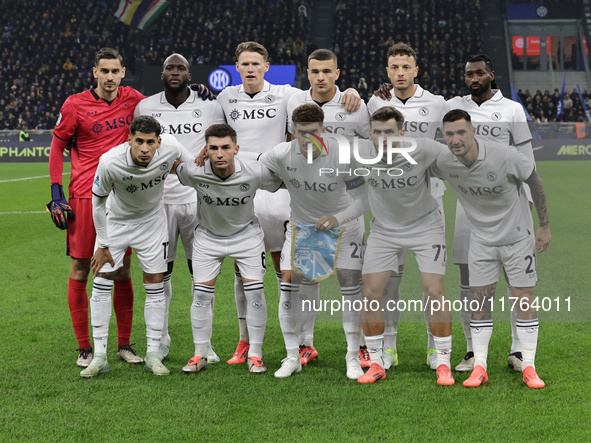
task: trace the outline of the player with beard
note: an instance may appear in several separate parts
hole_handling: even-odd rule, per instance
[[[165,59],[161,76],[164,91],[140,101],[133,115],[152,115],[162,126],[164,134],[172,134],[195,158],[206,144],[205,137],[205,130],[213,124],[225,123],[223,112],[217,101],[202,101],[195,92],[188,87],[191,80],[190,65],[184,56],[175,53]],[[191,258],[194,232],[197,225],[197,195],[194,188],[182,186],[175,174],[170,174],[166,179],[164,186],[164,207],[168,221],[169,246],[167,259],[168,268],[164,276],[164,291],[166,303],[165,317],[160,352],[163,360],[168,358],[171,340],[168,330],[168,314],[172,295],[171,278],[174,262],[177,257],[177,248],[179,236],[182,242],[191,275],[193,271]],[[208,363],[217,363],[220,359],[208,344],[207,353]]]
[[[88,319],[89,315],[88,300],[86,289],[96,235],[92,215],[92,184],[99,157],[113,147],[127,141],[134,108],[145,97],[133,88],[119,86],[126,73],[122,56],[113,48],[101,48],[95,55],[93,73],[97,81],[96,87],[68,97],[62,107],[54,130],[49,159],[52,200],[47,206],[57,227],[66,230],[67,254],[71,258],[67,296],[72,322],[79,347],[78,366],[87,367],[94,358],[90,342]],[[113,304],[117,320],[118,357],[130,363],[137,364],[143,361],[130,346],[133,312],[133,289],[129,270],[130,257],[129,253],[123,260],[123,267],[115,280]],[[62,177],[65,149],[69,149],[71,160],[71,172],[68,203],[62,190]]]
[[[472,311],[470,326],[473,333],[474,353],[474,368],[470,376],[463,384],[467,387],[477,387],[488,381],[487,368],[488,347],[493,328],[492,307],[498,279],[502,268],[510,287],[517,316],[517,330],[522,348],[523,381],[529,388],[542,389],[546,384],[536,375],[535,356],[537,347],[539,324],[534,297],[534,288],[537,280],[536,263],[536,251],[540,253],[546,250],[551,239],[547,204],[542,182],[535,168],[535,163],[513,147],[474,137],[476,130],[472,125],[470,115],[465,111],[455,108],[444,116],[443,134],[449,150],[439,155],[433,170],[438,176],[447,180],[461,202],[470,221],[471,232],[469,256],[470,286],[478,308]],[[540,223],[536,232],[533,228],[531,211],[525,194],[521,189],[525,182],[529,185]]]
[[[485,53],[467,57],[465,68],[465,84],[470,95],[452,98],[448,102],[449,109],[462,109],[470,114],[477,136],[482,140],[514,146],[535,164],[531,141],[531,135],[523,108],[520,104],[504,97],[500,89],[492,89],[495,76],[491,59]],[[468,252],[469,250],[471,225],[459,201],[457,203],[454,238],[454,263],[460,267],[460,296],[463,308],[469,305],[472,295],[469,285]],[[467,353],[462,362],[456,366],[455,370],[465,372],[472,370],[474,366],[474,357],[470,326],[470,312],[464,308],[461,313],[462,325],[467,342]],[[507,364],[517,372],[521,371],[522,354],[516,324],[517,312],[514,308],[511,313],[512,344]],[[524,185],[524,189],[529,201],[532,201],[528,186]],[[508,288],[508,297],[512,289]]]
[[[371,115],[383,106],[391,106],[400,111],[404,117],[404,124],[405,136],[416,138],[425,137],[431,139],[435,139],[443,117],[448,109],[445,99],[441,96],[432,94],[414,82],[418,74],[417,55],[412,47],[404,43],[398,43],[389,48],[387,56],[387,73],[390,80],[394,95],[388,92],[388,97],[380,98],[381,93],[372,96],[368,103],[368,109]],[[392,311],[387,310],[384,314],[386,324],[384,334],[384,359],[388,367],[398,365],[398,358],[396,344],[398,323],[400,318],[400,312],[396,310]],[[397,273],[392,273],[384,295],[384,300],[400,300],[400,286],[403,275],[406,257],[402,257],[400,261],[401,265]],[[431,177],[429,182],[431,193],[438,203],[444,225],[445,219],[442,197],[446,188],[441,180],[435,177]],[[430,327],[429,313],[425,311],[425,320],[427,327],[428,342],[427,349],[427,362],[433,370],[437,370],[435,344]],[[380,90],[385,94],[388,86]]]

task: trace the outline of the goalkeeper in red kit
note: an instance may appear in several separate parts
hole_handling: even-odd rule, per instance
[[[116,49],[102,48],[95,55],[94,76],[97,82],[95,87],[69,97],[63,104],[55,127],[50,151],[49,166],[51,185],[51,201],[47,207],[56,226],[61,229],[67,229],[66,242],[66,253],[71,259],[67,297],[74,330],[79,346],[78,366],[87,367],[92,359],[92,349],[89,338],[87,282],[96,237],[92,214],[92,184],[100,156],[112,148],[127,141],[135,107],[145,96],[131,87],[120,87],[125,71],[123,59]],[[133,312],[133,290],[130,271],[130,250],[128,250],[124,262],[124,269],[115,282],[113,301],[117,322],[118,346],[118,358],[133,364],[144,362],[130,347]],[[70,150],[71,164],[71,175],[69,187],[69,202],[65,198],[62,186],[63,154],[66,148]],[[201,85],[197,85],[198,93],[203,99],[210,98],[208,90]]]

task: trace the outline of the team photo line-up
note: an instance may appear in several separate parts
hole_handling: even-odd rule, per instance
[[[118,358],[131,364],[141,364],[158,376],[171,374],[163,363],[170,353],[168,314],[172,296],[171,277],[180,237],[193,281],[190,316],[195,352],[181,371],[194,374],[221,360],[211,345],[215,283],[225,256],[234,260],[234,292],[239,324],[239,343],[228,364],[246,363],[249,373],[266,373],[262,348],[268,315],[263,283],[266,257],[270,252],[279,291],[278,317],[287,353],[274,377],[287,378],[318,357],[314,344],[314,322],[320,298],[318,281],[294,269],[294,254],[299,250],[295,232],[306,229],[320,247],[328,246],[324,236],[339,233],[334,267],[342,297],[342,319],[347,349],[345,356],[346,377],[364,384],[386,379],[386,370],[399,364],[396,343],[399,319],[400,287],[408,251],[414,254],[420,274],[428,341],[426,359],[440,385],[455,384],[451,368],[451,304],[443,292],[447,256],[442,198],[446,181],[457,197],[453,260],[460,268],[461,321],[468,351],[454,371],[471,373],[462,385],[473,388],[487,382],[487,353],[493,327],[492,306],[500,273],[506,276],[510,298],[512,340],[508,363],[531,389],[545,387],[534,368],[539,326],[533,293],[536,280],[536,253],[545,251],[551,239],[545,192],[535,167],[530,135],[522,105],[504,97],[496,87],[492,60],[484,54],[469,56],[465,65],[466,96],[446,100],[416,85],[417,55],[410,45],[399,43],[390,48],[385,62],[389,80],[365,105],[354,88],[341,91],[334,85],[340,74],[335,53],[318,48],[308,56],[309,90],[268,83],[263,77],[269,68],[267,49],[255,42],[243,42],[236,47],[236,66],[243,84],[226,88],[215,98],[204,85],[192,84],[188,60],[176,52],[167,57],[162,66],[163,91],[147,98],[133,88],[119,86],[126,70],[118,50],[103,47],[95,55],[93,71],[97,86],[66,98],[56,123],[50,153],[51,202],[47,206],[55,225],[66,232],[66,254],[71,258],[67,297],[79,353],[76,363],[86,379],[108,371],[107,342],[112,309],[117,321]],[[134,296],[130,268],[131,249],[135,250],[144,277],[147,350],[145,358],[138,356],[130,344]],[[68,200],[61,185],[65,150],[69,150],[71,165]],[[373,214],[366,242],[364,214]],[[91,271],[93,279],[90,301],[85,287]],[[534,229],[532,209],[535,205],[539,228]],[[434,140],[439,132],[446,144]],[[89,316],[94,347],[90,343]]]

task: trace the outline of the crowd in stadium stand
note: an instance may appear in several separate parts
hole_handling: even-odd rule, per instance
[[[561,93],[557,88],[551,93],[548,89],[542,93],[539,89],[532,95],[529,90],[522,91],[520,88],[518,94],[522,102],[525,106],[532,120],[538,123],[545,123],[557,120],[557,111]],[[574,89],[570,92],[566,90],[563,99],[563,112],[561,121],[568,122],[583,122],[587,120],[585,114],[577,89]],[[581,93],[587,109],[591,109],[591,96],[586,90],[582,90]]]
[[[129,76],[140,72],[145,64],[161,64],[165,56],[174,51],[182,53],[193,64],[233,63],[236,44],[253,39],[268,47],[273,64],[296,64],[298,73],[305,72],[307,55],[314,46],[309,46],[311,5],[304,0],[220,0],[212,4],[185,0],[175,1],[147,32],[135,30],[112,17],[117,1],[103,1],[92,9],[84,2],[61,0],[56,3],[45,0],[0,0],[4,18],[0,38],[0,129],[53,129],[65,97],[93,86],[92,66],[94,52],[102,46],[115,46],[124,56]],[[449,97],[465,94],[463,73],[465,56],[482,51],[478,3],[454,0],[444,4],[426,0],[399,0],[394,8],[390,3],[376,0],[361,2],[350,0],[335,0],[333,51],[338,55],[341,74],[338,84],[341,88],[355,87],[366,100],[381,83],[388,81],[385,68],[387,49],[396,42],[409,42],[419,54],[419,84],[433,93]],[[523,100],[534,120],[543,122],[555,118],[559,93],[523,93]],[[577,93],[570,95],[565,104],[564,121],[579,121],[584,116]],[[590,101],[590,95],[584,90],[584,100]]]
[[[217,64],[232,63],[235,59],[235,48],[242,41],[256,41],[261,43],[269,50],[271,64],[295,64],[300,73],[306,61],[304,51],[308,33],[308,7],[302,2],[294,0],[275,1],[259,0],[242,1],[232,0],[217,1],[213,6],[203,2],[189,2],[185,1],[174,2],[165,12],[165,17],[154,26],[146,54],[146,61],[151,64],[160,64],[173,49],[182,54],[193,64]],[[300,13],[300,6],[304,6]]]
[[[410,43],[417,52],[419,72],[418,83],[424,88],[435,94],[441,94],[446,98],[465,94],[463,78],[464,62],[467,56],[482,51],[478,2],[451,1],[444,4],[427,0],[400,0],[394,8],[390,3],[377,0],[362,2],[351,0],[341,0],[337,3],[334,24],[334,51],[338,54],[341,71],[340,85],[357,85],[365,82],[370,90],[378,89],[380,83],[387,81],[386,69],[388,48],[398,42]]]

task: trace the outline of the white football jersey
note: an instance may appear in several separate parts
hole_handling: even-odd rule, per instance
[[[430,191],[429,170],[439,155],[447,150],[446,146],[436,141],[420,137],[417,141],[417,147],[410,154],[417,164],[413,165],[399,153],[389,165],[382,160],[374,165],[360,163],[356,158],[354,162],[358,175],[363,175],[368,187],[370,208],[374,217],[371,225],[395,234],[403,234],[409,227],[421,222],[421,220],[438,208],[438,204],[432,196]],[[359,144],[359,152],[363,158],[374,158],[378,155],[372,141],[363,139]]]
[[[531,141],[532,137],[528,125],[523,108],[520,104],[504,97],[500,90],[493,90],[494,96],[479,105],[468,95],[461,97],[455,97],[447,101],[449,109],[462,109],[470,114],[473,125],[476,129],[476,137],[495,143],[515,146]],[[520,149],[530,160],[534,161],[533,151],[529,146],[526,150]]]
[[[361,105],[357,111],[350,113],[346,112],[342,102],[344,94],[335,86],[336,93],[331,101],[325,103],[321,106],[324,113],[324,124],[327,133],[335,133],[346,136],[352,142],[355,135],[367,138],[369,134],[369,116],[366,104],[361,100]],[[293,111],[298,107],[305,104],[317,104],[313,99],[311,95],[311,89],[304,91],[299,91],[290,98],[288,102],[288,111],[289,131],[291,132],[293,128],[292,115]]]
[[[155,118],[162,126],[164,134],[174,135],[181,144],[192,154],[195,158],[205,146],[205,132],[208,127],[214,124],[225,123],[224,115],[220,105],[216,101],[202,100],[195,91],[190,90],[190,94],[186,101],[177,107],[168,102],[164,92],[153,95],[141,101],[137,106],[134,112],[134,117],[141,115],[149,115]],[[167,177],[165,184],[164,203],[169,204],[182,204],[191,203],[197,200],[196,194],[192,188],[181,186],[176,175],[172,174]]]
[[[307,157],[302,154],[297,140],[282,143],[274,147],[271,151],[264,153],[260,156],[260,162],[280,177],[283,181],[289,192],[291,200],[290,206],[291,210],[290,220],[295,223],[315,223],[322,215],[334,215],[348,208],[353,200],[346,190],[352,190],[364,185],[363,177],[350,177],[344,174],[336,174],[336,170],[344,171],[350,169],[350,165],[343,165],[338,163],[339,154],[336,140],[327,139],[328,152],[324,152],[313,160],[313,164],[307,164]],[[321,174],[321,170],[327,172]]]
[[[217,101],[222,107],[227,123],[233,127],[237,133],[237,143],[242,151],[259,153],[269,151],[276,145],[285,141],[287,125],[287,102],[292,95],[300,90],[287,85],[273,85],[264,80],[263,89],[251,98],[244,90],[243,85],[226,87],[217,97]]]
[[[222,237],[231,236],[242,230],[252,223],[258,223],[254,213],[254,197],[258,189],[275,192],[282,184],[281,180],[259,162],[255,160],[239,159],[234,156],[235,166],[235,173],[223,180],[213,173],[209,160],[205,161],[205,166],[199,167],[192,161],[177,166],[177,174],[181,183],[186,186],[196,189],[198,196],[198,213],[199,225],[214,235]]]
[[[388,101],[382,99],[375,95],[370,98],[367,107],[370,115],[382,107],[387,106],[391,106],[398,110],[403,114],[405,120],[403,127],[406,136],[417,138],[426,137],[424,138],[435,139],[438,127],[440,128],[443,117],[449,109],[445,100],[442,96],[435,95],[423,89],[420,85],[416,84],[414,95],[404,102],[399,99],[392,93],[392,98]]]
[[[174,162],[178,159],[184,161],[188,161],[194,158],[173,136],[164,134],[161,137],[161,145],[156,151],[154,156],[147,166],[139,166],[134,163],[131,156],[131,148],[128,142],[113,148],[100,157],[92,189],[93,195],[103,198],[110,197],[110,207],[108,213],[109,220],[121,223],[146,223],[163,211],[163,201],[164,183]]]
[[[447,149],[438,158],[433,171],[451,185],[463,207],[472,226],[472,236],[485,245],[507,245],[518,241],[528,236],[528,229],[532,229],[532,218],[526,196],[522,189],[522,182],[531,176],[534,170],[534,163],[513,147],[494,143],[478,138],[479,153],[476,162],[469,167],[465,166]]]

